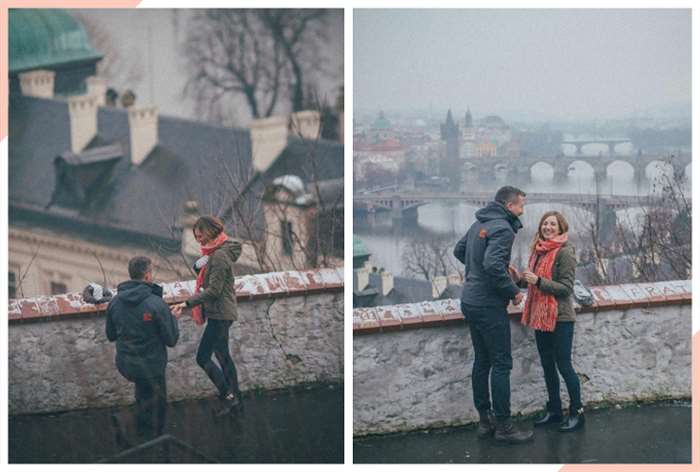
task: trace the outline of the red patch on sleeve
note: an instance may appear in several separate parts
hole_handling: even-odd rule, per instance
[[[479,233],[479,237],[482,239],[486,238],[487,234],[487,230],[485,229],[481,229]]]
[[[152,321],[152,316],[149,312],[145,312],[143,315],[143,321]]]

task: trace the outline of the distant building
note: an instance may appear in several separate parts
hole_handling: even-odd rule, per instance
[[[454,189],[458,187],[461,181],[461,169],[459,152],[460,144],[460,134],[458,125],[454,120],[450,108],[447,113],[445,124],[441,124],[441,137],[445,144],[444,151],[444,156],[441,168],[441,174],[450,179],[450,186]]]

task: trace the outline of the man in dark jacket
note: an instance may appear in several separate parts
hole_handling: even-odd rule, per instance
[[[509,443],[523,442],[532,439],[532,431],[523,432],[516,430],[510,419],[510,372],[512,368],[510,326],[506,307],[511,299],[518,305],[522,300],[522,294],[509,275],[509,267],[512,247],[516,232],[523,227],[518,217],[523,214],[526,194],[515,187],[505,186],[498,190],[494,201],[476,212],[476,220],[466,234],[457,244],[454,250],[455,257],[465,265],[465,279],[461,300],[462,311],[469,325],[474,352],[474,361],[472,373],[472,382],[474,402],[480,418],[478,437],[486,437],[493,433],[496,440]],[[489,392],[489,374],[491,382],[491,396],[493,400],[493,413]]]
[[[129,275],[131,280],[119,284],[117,295],[112,299],[107,308],[106,335],[109,340],[117,342],[116,366],[118,370],[126,379],[135,384],[135,396],[137,408],[137,426],[139,433],[146,438],[161,435],[164,431],[167,396],[166,391],[165,370],[167,362],[167,353],[166,346],[174,347],[179,337],[178,325],[169,308],[162,298],[162,288],[153,283],[152,263],[147,257],[139,256],[129,260]]]

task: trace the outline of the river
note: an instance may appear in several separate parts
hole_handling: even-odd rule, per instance
[[[451,246],[463,235],[474,220],[478,207],[457,203],[434,203],[419,207],[417,221],[403,221],[399,224],[392,223],[390,212],[378,212],[374,225],[370,227],[365,218],[355,215],[354,234],[359,237],[372,254],[375,265],[383,268],[396,275],[413,276],[404,272],[402,255],[407,244],[414,239],[425,240],[438,239]],[[499,186],[510,184],[521,187],[525,192],[548,193],[569,193],[596,194],[596,186],[593,169],[585,163],[575,163],[565,182],[553,183],[551,168],[543,163],[533,167],[530,181],[525,183],[507,182],[503,175],[497,175],[496,180],[488,183],[470,182],[469,191],[495,192]],[[524,215],[520,218],[525,228],[517,234],[513,250],[513,261],[521,267],[525,265],[529,246],[542,213],[551,210],[558,210],[567,217],[572,242],[577,240],[576,235],[586,231],[592,221],[592,213],[567,205],[554,202],[526,205]],[[607,177],[599,183],[599,192],[604,195],[644,195],[657,192],[659,179],[667,169],[650,165],[645,179],[639,180],[634,178],[631,166],[620,161],[609,165]],[[636,228],[635,218],[641,213],[639,209],[617,211],[618,220],[632,229]],[[690,197],[690,177],[691,169],[690,164],[686,169],[686,174],[689,178],[685,187]]]

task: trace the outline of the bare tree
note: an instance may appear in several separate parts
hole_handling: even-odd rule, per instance
[[[622,251],[631,255],[637,280],[646,282],[671,278],[686,279],[691,278],[692,266],[691,236],[692,232],[692,212],[691,203],[687,196],[686,180],[684,176],[676,172],[671,173],[662,172],[653,184],[652,193],[658,195],[658,199],[653,206],[642,206],[636,222],[642,228],[638,233],[624,230],[621,224],[618,229],[618,239],[621,243]],[[667,164],[672,163],[673,155],[666,159]]]
[[[589,282],[595,284],[611,284],[624,282],[641,281],[646,282],[672,279],[688,279],[691,275],[691,242],[692,214],[691,202],[688,198],[685,177],[676,172],[672,174],[663,171],[653,182],[651,195],[639,197],[639,209],[633,212],[628,211],[622,221],[617,221],[613,228],[602,223],[600,209],[603,204],[598,193],[598,208],[595,212],[595,218],[586,224],[581,246],[589,248],[585,255],[585,259],[589,268],[593,267]],[[673,160],[673,155],[666,159],[669,168]]]
[[[192,74],[184,92],[195,99],[198,114],[218,123],[234,124],[241,111],[234,106],[244,103],[252,118],[268,117],[280,109],[303,110],[307,102],[307,91],[313,82],[314,74],[324,73],[322,59],[317,52],[324,47],[328,27],[328,10],[294,9],[276,10],[210,10],[195,12],[185,45],[185,54]]]
[[[300,111],[304,109],[305,99],[305,75],[306,63],[317,69],[321,66],[316,60],[319,47],[326,41],[326,30],[328,10],[322,9],[300,9],[296,10],[280,9],[267,9],[260,12],[261,17],[275,40],[282,49],[292,76],[289,85],[291,99],[292,111]]]
[[[186,86],[186,94],[193,96],[197,104],[197,112],[214,121],[221,122],[231,121],[233,117],[226,115],[234,98],[243,97],[252,118],[270,117],[276,107],[280,96],[284,63],[281,48],[265,30],[264,24],[255,10],[206,10],[193,13],[192,24],[185,43],[185,54],[193,74]]]
[[[428,240],[412,239],[402,252],[402,260],[405,274],[411,276],[416,276],[429,281],[438,276],[445,276],[456,273],[461,274],[462,270],[457,264],[456,259],[452,256],[453,238],[449,237],[441,237]]]

